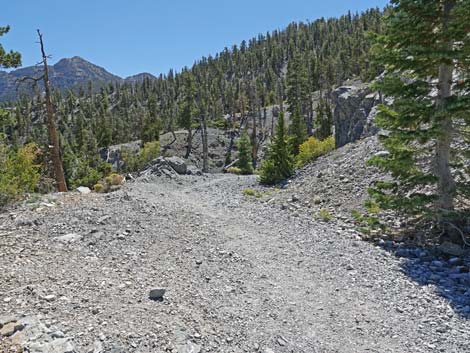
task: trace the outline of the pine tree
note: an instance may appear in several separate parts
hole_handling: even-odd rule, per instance
[[[17,67],[21,65],[21,57],[20,53],[12,51],[11,51],[7,53],[4,49],[2,45],[0,43],[0,68],[13,68]],[[0,37],[9,32],[10,28],[11,27],[8,26],[4,27],[0,27]]]
[[[332,133],[333,121],[333,117],[330,105],[328,101],[321,97],[320,98],[316,111],[315,128],[316,126],[315,135],[319,140],[323,140],[329,137]]]
[[[308,104],[308,100],[309,86],[307,70],[300,54],[297,51],[292,58],[288,62],[286,78],[287,89],[286,89],[288,109],[291,115],[295,114],[297,108],[300,108],[301,114],[305,114]]]
[[[253,174],[252,148],[248,134],[245,130],[242,134],[241,138],[238,142],[238,160],[236,164],[239,169],[241,170],[241,174]]]
[[[392,106],[381,106],[376,124],[388,131],[388,137],[383,139],[384,146],[391,153],[385,157],[376,157],[370,162],[388,171],[396,178],[398,182],[379,182],[371,191],[373,197],[383,208],[395,208],[408,213],[423,216],[430,216],[444,227],[449,221],[454,212],[456,196],[470,190],[462,175],[463,169],[461,164],[465,148],[460,148],[454,143],[468,133],[470,97],[468,91],[470,87],[469,72],[470,41],[469,36],[470,1],[453,0],[392,0],[393,8],[386,21],[386,33],[378,37],[373,52],[379,64],[384,65],[387,71],[385,77],[376,85],[384,94],[394,99]]]
[[[267,159],[263,163],[260,169],[260,183],[270,185],[275,184],[291,176],[293,171],[293,160],[291,155],[289,152],[289,147],[286,138],[285,123],[284,118],[284,114],[281,111],[276,128],[276,136],[272,144],[269,148]]]
[[[295,156],[299,153],[299,147],[302,143],[306,141],[307,137],[305,120],[301,113],[300,106],[297,106],[291,119],[290,132],[289,144],[292,155]]]

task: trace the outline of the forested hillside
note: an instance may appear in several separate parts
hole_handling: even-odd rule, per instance
[[[191,129],[203,124],[229,127],[237,120],[255,122],[258,127],[251,139],[256,145],[256,136],[268,133],[263,125],[264,107],[287,100],[291,107],[298,103],[312,133],[315,111],[311,103],[313,92],[320,90],[327,91],[349,78],[360,77],[366,80],[375,76],[378,71],[367,59],[370,42],[367,32],[381,32],[382,14],[379,9],[372,9],[361,14],[348,14],[338,18],[320,19],[310,23],[292,23],[286,29],[261,35],[209,57],[198,60],[193,66],[176,73],[172,71],[155,79],[144,77],[143,81],[110,84],[102,88],[100,94],[94,94],[93,81],[78,92],[67,92],[55,91],[54,99],[65,161],[65,170],[68,178],[80,178],[99,167],[95,148],[141,139],[148,141],[157,140],[160,130],[171,131],[178,128]],[[42,145],[46,144],[47,138],[42,99],[40,92],[34,98],[24,96],[4,113],[0,125],[4,141],[7,145],[21,145],[32,141]],[[230,118],[221,120],[226,113]]]

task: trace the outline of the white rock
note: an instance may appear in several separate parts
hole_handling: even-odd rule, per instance
[[[91,192],[90,188],[82,186],[78,187],[75,191],[76,191],[82,194],[87,194],[91,193]]]

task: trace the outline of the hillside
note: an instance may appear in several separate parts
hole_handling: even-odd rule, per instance
[[[54,88],[61,91],[73,90],[78,91],[79,88],[86,90],[90,81],[93,85],[95,94],[98,88],[110,83],[121,83],[126,82],[134,84],[143,81],[144,77],[154,79],[155,77],[147,73],[138,74],[124,79],[110,73],[103,68],[92,63],[80,57],[76,56],[71,58],[66,58],[59,60],[56,64],[49,66],[50,81]],[[24,77],[39,77],[42,71],[40,67],[30,66],[8,72],[0,71],[0,102],[5,101],[9,101],[17,99],[21,93],[33,94],[29,84],[25,83],[19,84],[16,82]],[[41,89],[43,84],[40,84]]]

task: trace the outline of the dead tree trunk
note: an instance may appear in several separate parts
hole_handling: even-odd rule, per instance
[[[202,171],[206,173],[208,172],[208,146],[207,127],[206,118],[205,114],[201,114],[201,135],[202,139],[203,155],[203,166]]]
[[[49,139],[49,145],[50,153],[53,165],[53,172],[56,183],[57,190],[60,192],[67,192],[67,187],[64,174],[62,162],[60,154],[59,137],[56,126],[55,115],[54,109],[51,98],[51,91],[48,73],[47,58],[45,51],[41,32],[38,29],[37,32],[39,37],[43,63],[44,67],[44,73],[43,77],[45,90],[46,110],[47,114],[47,120]]]
[[[186,131],[188,132],[187,141],[187,146],[186,153],[184,158],[188,159],[190,155],[192,150],[192,137],[193,137],[192,133],[192,129],[190,128]]]

